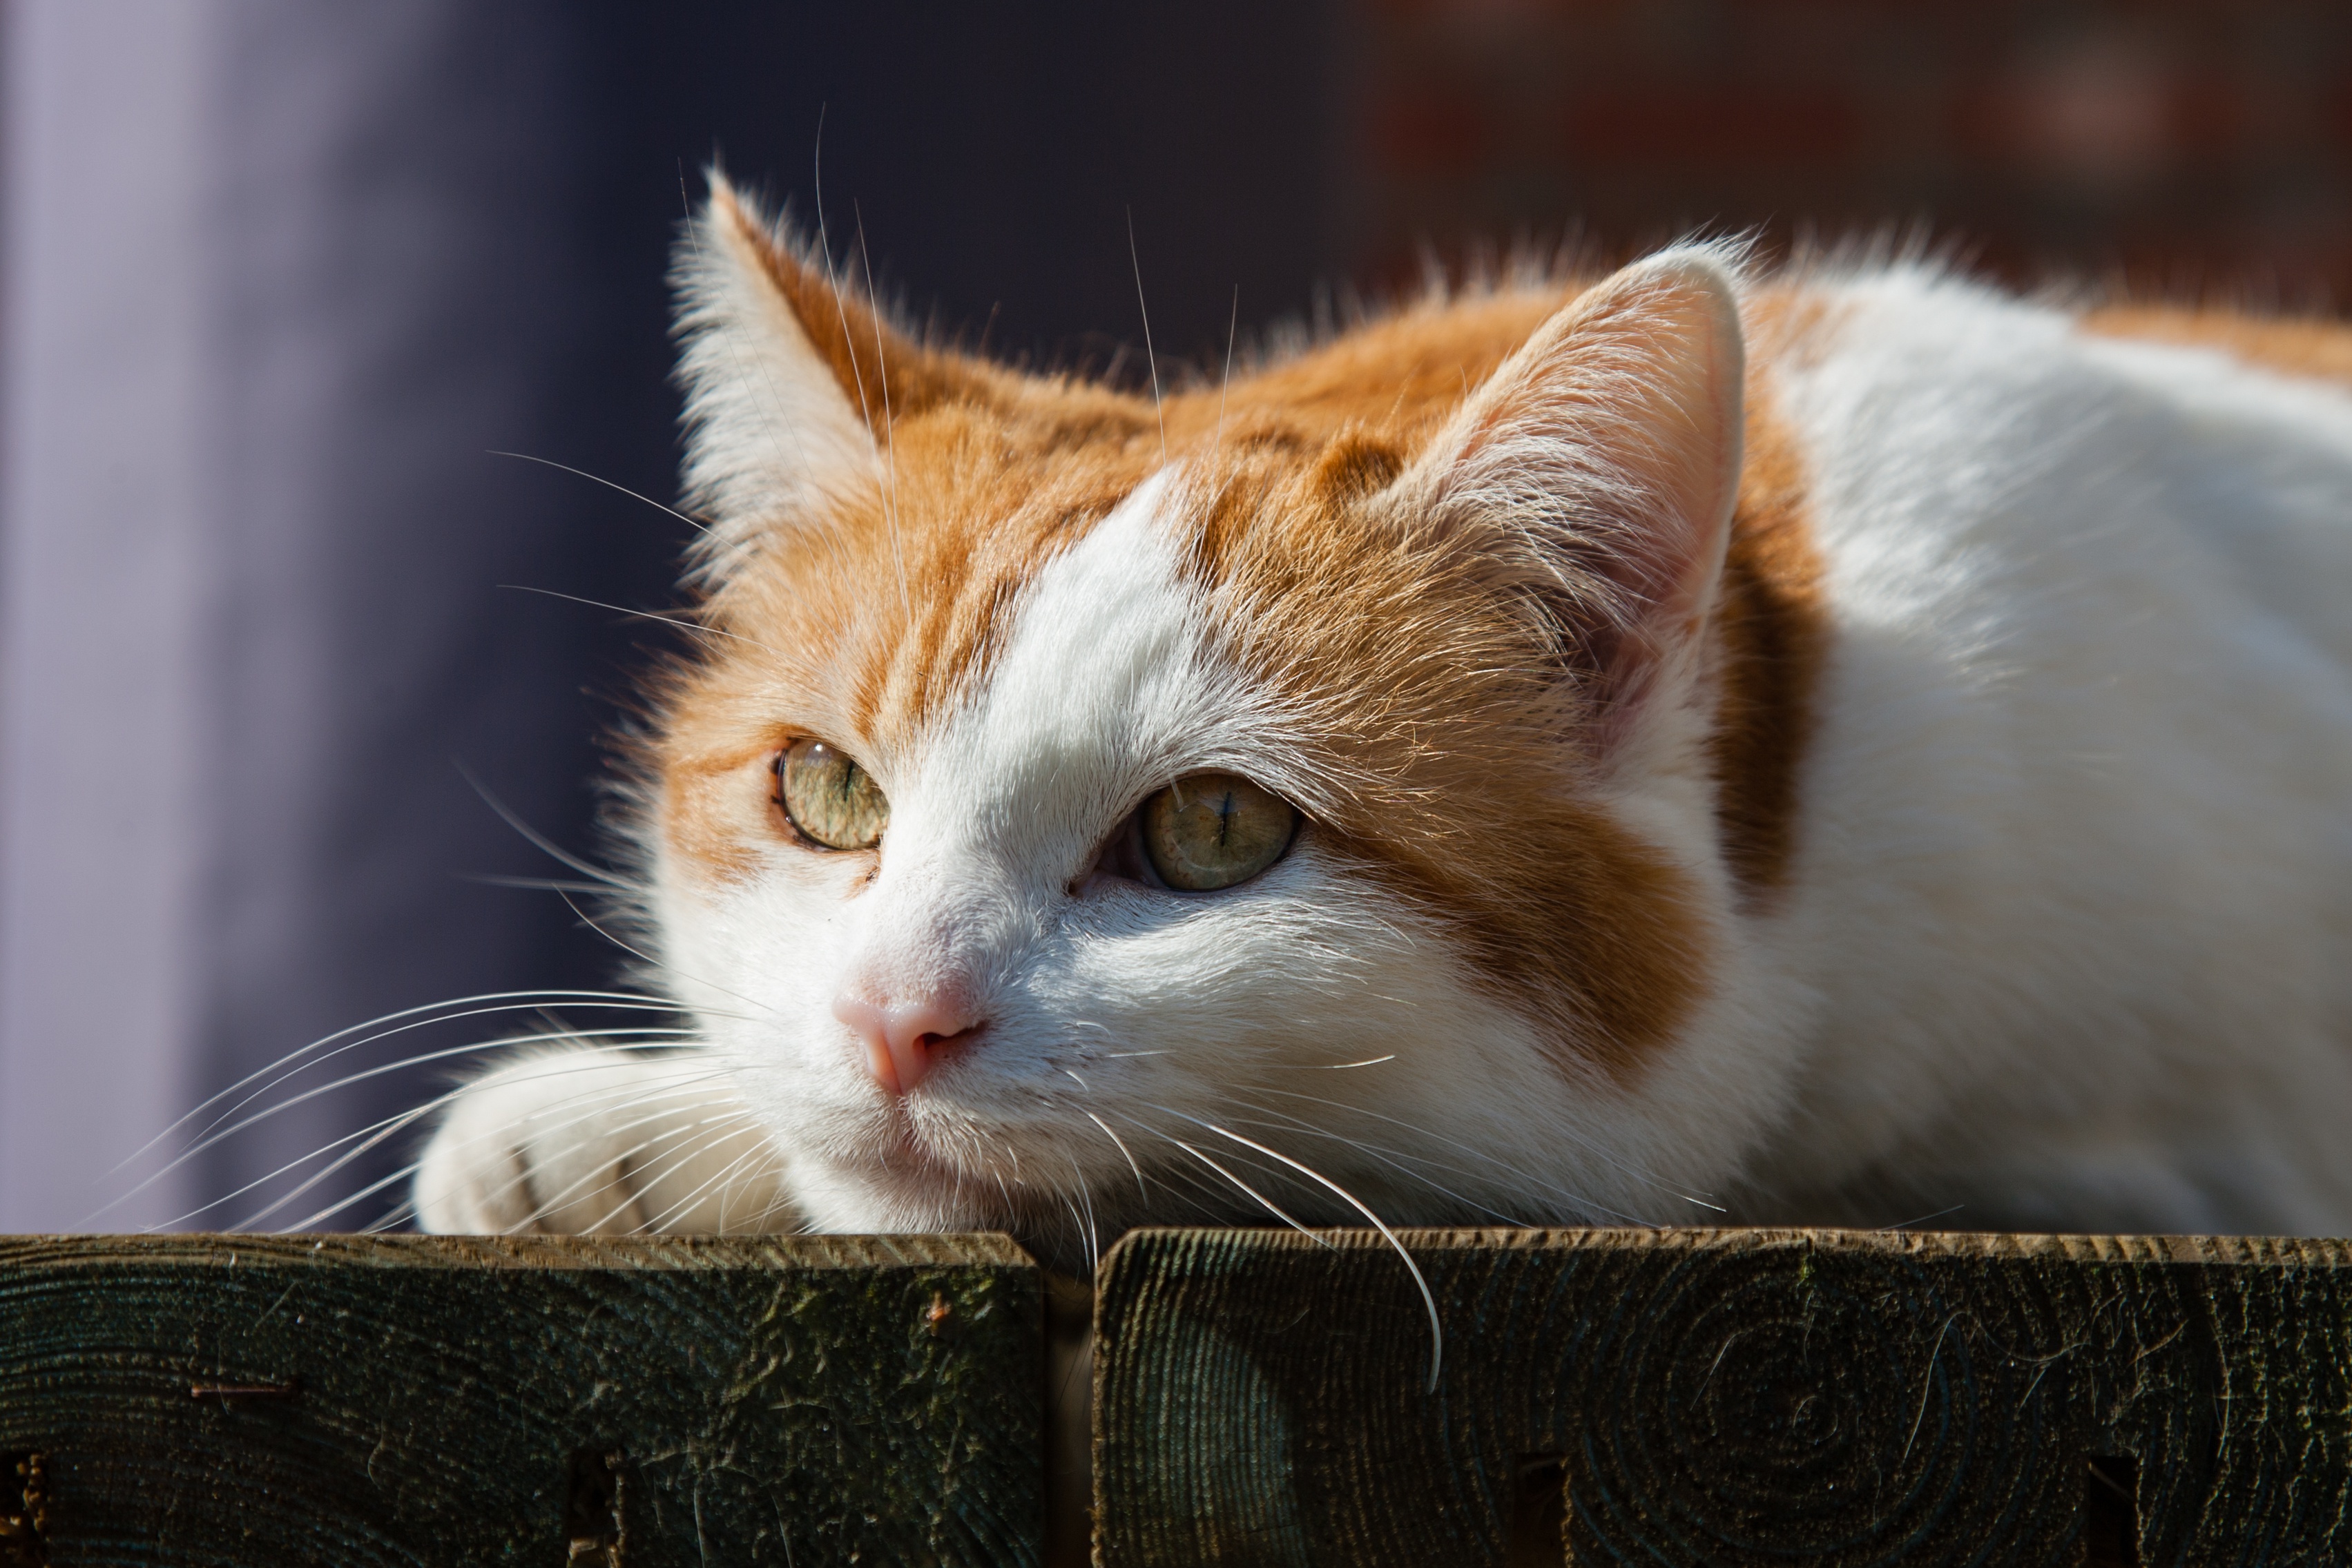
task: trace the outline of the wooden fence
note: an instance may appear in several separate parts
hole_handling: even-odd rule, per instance
[[[2340,1242],[1766,1231],[1407,1231],[1429,1297],[1377,1233],[1172,1230],[1133,1234],[1104,1263],[1093,1302],[1093,1557],[1107,1568],[1187,1565],[2352,1564],[2352,1249]],[[1055,1284],[1001,1237],[542,1239],[165,1237],[0,1239],[0,1564],[789,1564],[1046,1565],[1074,1554],[1049,1524],[1048,1345]]]

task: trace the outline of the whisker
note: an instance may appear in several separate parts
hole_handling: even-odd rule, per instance
[[[690,1207],[716,1185],[719,1207],[719,1234],[733,1234],[727,1218],[727,1203],[732,1188],[725,1184],[748,1162],[764,1156],[765,1164],[758,1175],[762,1177],[772,1176],[782,1167],[781,1155],[767,1139],[761,1138],[688,1194],[646,1222],[648,1233],[661,1233],[669,1218]],[[762,1223],[781,1207],[777,1197],[772,1197],[761,1210],[760,1219]],[[757,1122],[747,1113],[739,1113],[736,1119],[757,1127]],[[766,1233],[756,1223],[751,1233]],[[726,1135],[723,1132],[711,1139],[712,1143]]]
[[[672,625],[698,635],[730,638],[770,653],[780,659],[787,657],[779,649],[733,632],[677,616],[630,608],[533,585],[502,583],[497,585],[500,590],[528,592],[566,601],[633,618],[652,620]]]
[[[1128,235],[1130,245],[1130,256],[1138,287],[1139,310],[1141,314],[1147,350],[1147,361],[1151,382],[1156,416],[1158,420],[1162,466],[1167,463],[1167,442],[1162,402],[1130,206],[1127,211]],[[1237,293],[1236,289],[1235,308],[1237,320]]]
[[[515,1003],[515,1011],[552,1000],[583,1006],[608,1005],[678,1012],[696,1011],[673,999],[625,992],[555,989],[522,989],[470,995],[394,1010],[331,1033],[257,1070],[219,1091],[181,1116],[114,1169],[121,1170],[214,1105],[275,1071],[346,1037],[446,1009],[469,1009],[479,1003]],[[331,1055],[420,1025],[405,1025],[339,1048]],[[453,1019],[479,1015],[476,1011],[447,1015]],[[501,1008],[485,1008],[480,1012],[509,1010]]]
[[[620,892],[635,891],[632,883],[566,852],[533,829],[482,783],[462,760],[452,759],[461,777],[505,823],[533,846],[559,862],[593,879],[604,887]]]
[[[623,1159],[633,1163],[638,1154],[663,1141],[680,1137],[688,1140],[680,1147],[660,1156],[667,1164],[649,1166],[639,1174],[637,1187],[623,1203],[587,1228],[591,1234],[600,1231],[630,1203],[647,1197],[662,1180],[729,1135],[740,1125],[755,1124],[748,1113],[737,1108],[674,1130],[642,1143]],[[757,1149],[733,1159],[716,1176],[697,1186],[687,1197],[635,1228],[634,1233],[659,1234],[663,1218],[690,1207],[716,1181],[721,1181]]]
[[[354,1139],[364,1140],[311,1176],[275,1203],[233,1228],[254,1228],[258,1222],[383,1140],[448,1104],[465,1093],[471,1085],[459,1085],[428,1101],[322,1145],[173,1220],[149,1228],[168,1229],[260,1186]],[[546,1081],[571,1072],[596,1070],[613,1065],[608,1059],[576,1063],[564,1056],[548,1057],[550,1063],[561,1063],[525,1081]],[[599,1105],[562,1124],[566,1127],[576,1125],[603,1108]],[[627,1092],[619,1089],[601,1092],[606,1099]],[[703,1082],[723,1077],[723,1072],[703,1074]],[[541,1109],[530,1119],[536,1120],[547,1111]],[[663,1094],[676,1092],[666,1088]]]
[[[380,1235],[393,1233],[401,1226],[411,1223],[418,1218],[413,1200],[404,1199],[388,1210],[376,1220],[360,1228],[355,1233],[363,1236]],[[394,1174],[391,1180],[412,1177],[418,1166],[413,1163]],[[319,1218],[331,1218],[333,1210],[322,1212]]]
[[[434,1110],[454,1099],[465,1091],[462,1086],[423,1105],[399,1114],[377,1124],[382,1131],[378,1136],[373,1137],[310,1177],[275,1203],[257,1212],[233,1228],[241,1230],[257,1228],[259,1221],[304,1192],[309,1190],[359,1155],[378,1145],[407,1125],[411,1124]],[[394,1184],[413,1177],[420,1166],[420,1162],[413,1162],[385,1177],[299,1222],[281,1228],[280,1233],[307,1230],[322,1220]],[[367,1228],[365,1233],[373,1233],[388,1228],[390,1224],[397,1222],[396,1217],[404,1211],[414,1212],[414,1202],[404,1201],[394,1208],[385,1219]],[[281,1167],[279,1171],[239,1189],[239,1193],[246,1191],[316,1156],[316,1153],[324,1153],[323,1149]],[[653,1098],[661,1098],[698,1082],[713,1081],[723,1075],[714,1073],[703,1075],[700,1079],[684,1081],[683,1084],[673,1086]],[[604,1107],[593,1104],[590,1109],[566,1121],[556,1132],[567,1127],[576,1125],[599,1113]],[[604,1097],[609,1098],[621,1092],[608,1090]],[[582,1071],[585,1067],[569,1067],[561,1071]],[[629,1126],[640,1124],[625,1124],[621,1130],[625,1131]],[[574,1100],[595,1098],[590,1095],[582,1095]],[[215,1200],[215,1204],[228,1201],[227,1197]],[[551,1077],[559,1074],[551,1072],[541,1076]],[[545,1113],[534,1113],[533,1119]],[[347,1141],[351,1134],[336,1143]],[[333,1148],[335,1145],[331,1144],[325,1148]],[[239,1194],[230,1194],[230,1198]],[[200,1209],[194,1213],[204,1212]]]
[[[1082,1111],[1085,1115],[1102,1130],[1127,1160],[1137,1179],[1139,1198],[1148,1205],[1150,1197],[1139,1166],[1125,1144],[1108,1125],[1091,1111]]]
[[[884,427],[888,504],[887,508],[891,529],[893,551],[902,600],[902,610],[911,620],[911,609],[904,562],[898,516],[898,480],[895,456],[895,423],[887,380],[887,359],[884,348],[881,310],[873,282],[870,249],[863,225],[862,207],[854,200],[859,259],[866,274],[866,304],[874,324],[877,356],[877,380],[885,410]]]
[[[813,469],[800,427],[790,416],[790,408],[782,396],[765,360],[759,361],[760,381],[767,394],[772,418],[771,434],[780,458],[803,475]],[[707,275],[710,265],[701,245],[701,225],[696,223],[680,162],[678,180],[685,232],[695,256],[697,269]],[[753,385],[742,348],[733,333],[719,333],[730,359],[733,361],[737,382],[747,388]],[[791,442],[798,459],[796,466],[772,434],[779,428]],[[822,229],[821,172],[821,143],[824,111],[821,105],[818,128],[818,142],[820,182],[818,189],[820,225]],[[838,557],[840,548],[836,528],[829,525],[823,534]]]
[[[649,1026],[593,1030],[562,1025],[552,1034],[504,1038],[415,1054],[311,1090],[229,1125],[233,1117],[274,1089],[345,1052],[430,1025],[510,1011],[541,1010],[528,1003],[516,1003],[428,1017],[350,1042],[290,1069],[251,1092],[194,1135],[195,1140],[164,1166],[88,1217],[93,1219],[139,1194],[189,1161],[237,1133],[288,1108],[361,1081],[454,1057],[551,1040],[586,1040],[698,1037],[699,1030],[668,1030]],[[689,1011],[675,1004],[662,1004],[645,1010]],[[281,1060],[289,1062],[316,1048],[315,1044]],[[151,1148],[170,1134],[168,1130],[146,1145]],[[205,1103],[209,1106],[237,1086]],[[184,1115],[175,1127],[190,1119]]]
[[[591,895],[605,894],[610,891],[600,883],[492,873],[458,873],[457,880],[474,884],[534,891],[569,892]]]
[[[1202,1150],[1181,1140],[1162,1134],[1171,1143],[1201,1162],[1257,1202],[1269,1212],[1298,1232],[1328,1249],[1331,1243]]]
[[[1486,1153],[1459,1140],[1427,1132],[1396,1117],[1365,1108],[1298,1092],[1261,1085],[1257,1092],[1341,1110],[1393,1125],[1454,1148],[1498,1168],[1515,1179],[1530,1183],[1568,1203],[1600,1217],[1620,1220],[1627,1224],[1648,1227],[1655,1222],[1587,1199],[1496,1159]],[[1674,1192],[1673,1188],[1612,1159],[1610,1164],[1635,1180],[1706,1207],[1714,1207],[1691,1195]],[[1575,1139],[1580,1147],[1591,1148],[1584,1140]]]
[[[711,524],[669,507],[625,486],[581,469],[551,459],[517,452],[489,449],[487,455],[516,459],[549,466],[588,480],[639,501],[699,530],[708,532]]]
[[[698,1036],[699,1030],[638,1026],[625,1030],[566,1030],[557,1032],[470,1043],[413,1056],[347,1075],[271,1105],[206,1137],[179,1156],[167,1170],[219,1145],[232,1135],[299,1105],[357,1083],[438,1061],[518,1046],[578,1040],[691,1039]]]
[[[683,980],[736,998],[772,1017],[774,1011],[756,999],[698,977],[687,974],[622,940],[605,929],[578,905],[568,894],[558,894],[583,925],[613,945],[651,967],[677,977]]]
[[[253,1228],[276,1210],[315,1186],[359,1155],[455,1101],[467,1091],[463,1084],[416,1106],[327,1144],[160,1228],[166,1228],[215,1207],[296,1169],[342,1145],[362,1139],[357,1145],[308,1177],[275,1202],[234,1228]],[[535,1112],[529,1120],[536,1121],[562,1107],[585,1103],[588,1108],[568,1118],[551,1131],[561,1132],[604,1113],[609,1102],[643,1087],[634,1086],[628,1090],[592,1091]],[[571,1071],[585,1071],[607,1062],[567,1063],[534,1076],[532,1082],[551,1079]],[[697,1082],[716,1079],[722,1074],[712,1073],[647,1098],[665,1098]],[[356,1200],[356,1196],[329,1209],[328,1214]],[[315,1221],[305,1221],[301,1228]]]
[[[1212,444],[1213,451],[1221,445],[1235,340],[1237,334],[1238,308],[1238,284],[1234,288],[1229,326],[1228,348],[1220,385],[1219,411]],[[1140,296],[1139,262],[1137,268],[1139,276],[1139,292]],[[1132,248],[1131,213],[1130,214],[1130,237]]]
[[[586,1105],[559,1123],[539,1130],[540,1136],[563,1134],[625,1103],[632,1111],[644,1113],[606,1129],[613,1134],[625,1134],[659,1123],[672,1112],[657,1106],[656,1102],[684,1098],[705,1084],[722,1081],[726,1074],[715,1071],[671,1082],[654,1093],[643,1094],[643,1084],[584,1092],[562,1103],[562,1106]],[[608,1173],[596,1169],[575,1178],[551,1196],[541,1196],[532,1211],[519,1223],[524,1227],[535,1225],[565,1206],[590,1181]],[[689,1124],[639,1140],[615,1158],[628,1161],[661,1142],[693,1134],[696,1124]],[[503,1196],[527,1184],[529,1173],[525,1168],[497,1188],[493,1196]],[[521,1124],[510,1123],[467,1141],[468,1145],[502,1135]],[[541,1107],[524,1121],[538,1122],[560,1107]],[[586,1071],[593,1063],[562,1071]]]
[[[1273,1118],[1268,1122],[1241,1122],[1244,1125],[1268,1126],[1336,1142],[1405,1176],[1464,1207],[1476,1210],[1499,1223],[1517,1228],[1531,1228],[1528,1222],[1452,1189],[1431,1178],[1420,1166],[1427,1166],[1467,1176],[1474,1173],[1392,1149],[1386,1149],[1262,1107],[1248,1106],[1259,1115]]]
[[[827,106],[821,105],[813,155],[813,183],[819,235],[819,249],[824,262],[827,287],[835,305],[844,345],[848,350],[849,364],[860,412],[870,436],[873,422],[864,375],[846,318],[845,301],[831,248],[822,190],[822,133]],[[911,616],[900,550],[894,497],[877,456],[876,481],[882,495],[886,521],[890,530],[897,574],[900,580],[902,612]],[[847,563],[837,524],[828,527],[825,537],[837,560]],[[809,466],[803,453],[803,468]]]
[[[1433,1331],[1433,1343],[1429,1391],[1435,1392],[1441,1368],[1443,1346],[1443,1329],[1433,1294],[1420,1267],[1384,1220],[1346,1189],[1311,1167],[1279,1152],[1215,1124],[1159,1105],[1152,1109],[1176,1116],[1276,1160],[1328,1189],[1367,1218],[1405,1263],[1424,1301]]]
[[[1087,1244],[1089,1276],[1099,1264],[1101,1250],[1099,1236],[1089,1187],[1075,1156],[1066,1156],[1084,1211],[1084,1235]]]
[[[388,1188],[414,1178],[419,1164],[413,1162],[331,1206],[281,1229],[278,1234],[292,1234],[309,1231],[337,1214]],[[414,1206],[404,1202],[395,1207],[386,1218],[363,1228],[359,1234],[380,1234],[400,1221],[394,1218]],[[246,1223],[234,1228],[239,1230],[251,1230],[254,1225]]]

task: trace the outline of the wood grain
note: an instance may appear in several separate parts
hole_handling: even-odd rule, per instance
[[[1397,1255],[1363,1232],[1161,1231],[1134,1233],[1106,1261],[1097,1294],[1095,1406],[1097,1561],[1108,1568],[1186,1564],[1785,1564],[2352,1563],[2352,1248],[2321,1241],[1759,1231],[1404,1233],[1438,1300],[1446,1343],[1438,1388],[1427,1389],[1432,1331]]]
[[[1035,1564],[1042,1522],[1041,1278],[1025,1255],[1001,1237],[712,1239],[161,1237],[0,1239],[0,1563],[291,1564],[778,1563]],[[17,1465],[39,1466],[39,1520],[26,1511]]]

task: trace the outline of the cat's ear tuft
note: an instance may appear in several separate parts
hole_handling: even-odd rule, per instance
[[[821,505],[826,490],[874,466],[873,430],[833,352],[843,340],[837,329],[822,348],[809,320],[827,292],[818,268],[746,198],[713,172],[709,199],[679,242],[674,266],[688,439],[683,477],[688,504],[709,517],[720,536],[740,533],[758,520],[808,512]]]
[[[688,434],[684,477],[688,503],[713,520],[716,559],[763,527],[814,515],[840,486],[875,476],[879,442],[891,421],[971,389],[979,372],[957,356],[929,349],[896,329],[821,248],[798,239],[713,170],[709,200],[682,237],[673,260]]]
[[[1589,289],[1549,319],[1475,392],[1409,475],[1401,494],[1427,523],[1472,534],[1531,572],[1524,587],[1549,608],[1572,670],[1589,685],[1604,741],[1621,736],[1647,699],[1684,671],[1718,591],[1742,460],[1744,354],[1733,254],[1694,245],[1669,250],[1630,267]]]

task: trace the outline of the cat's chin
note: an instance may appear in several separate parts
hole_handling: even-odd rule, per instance
[[[927,1231],[1019,1229],[1019,1216],[992,1184],[985,1189],[957,1168],[910,1145],[902,1145],[889,1153],[845,1163],[829,1161],[795,1166],[797,1197],[815,1227],[837,1232],[906,1233]]]
[[[797,1199],[813,1229],[839,1233],[902,1234],[946,1232],[1000,1232],[1008,1234],[1048,1269],[1082,1274],[1091,1270],[1088,1239],[1074,1233],[1072,1219],[1058,1197],[1032,1193],[1030,1204],[992,1182],[982,1184],[941,1163],[903,1153],[887,1162],[824,1167],[796,1166]],[[1099,1246],[1108,1247],[1115,1234],[1107,1228],[1099,1234]]]

